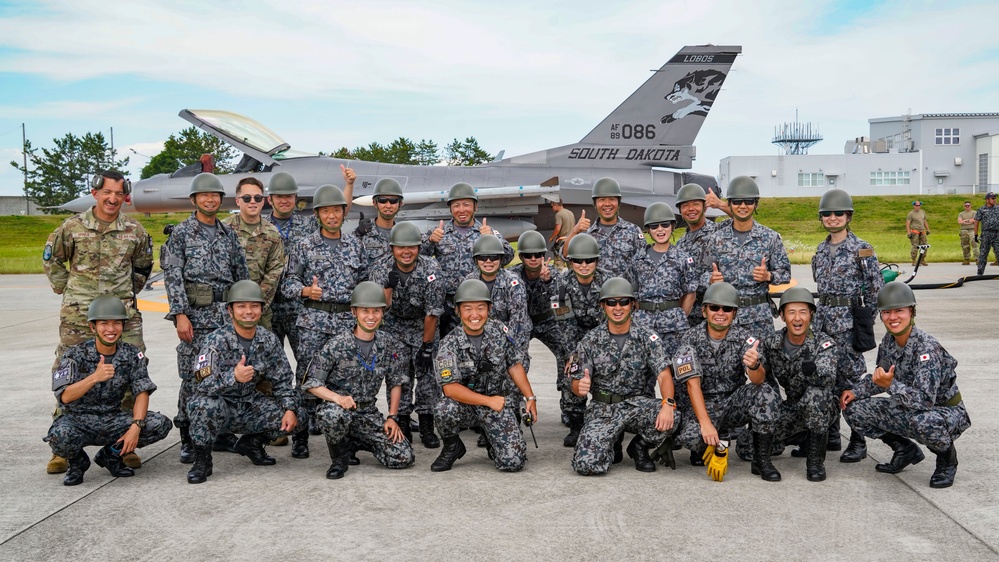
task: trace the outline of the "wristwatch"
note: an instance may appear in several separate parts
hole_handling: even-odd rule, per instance
[[[677,406],[675,400],[671,397],[667,397],[662,400],[662,405],[665,405],[670,407],[674,409],[676,409]]]
[[[526,401],[537,401],[537,400],[536,396],[531,396],[526,398]]]
[[[134,419],[132,423],[137,426],[140,430],[140,431],[145,429],[146,427],[146,420],[144,419]]]

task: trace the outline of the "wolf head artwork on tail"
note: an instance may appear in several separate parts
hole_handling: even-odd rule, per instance
[[[661,117],[661,124],[668,124],[690,115],[697,115],[706,117],[726,77],[721,71],[710,69],[703,69],[688,73],[685,77],[674,84],[672,92],[666,95],[666,99],[675,105],[688,101],[671,114]]]

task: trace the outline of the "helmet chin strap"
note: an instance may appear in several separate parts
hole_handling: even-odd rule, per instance
[[[234,323],[246,329],[251,329],[256,327],[259,323],[259,319],[252,321],[247,321],[243,320],[233,317]]]
[[[886,323],[885,325],[886,331],[890,334],[895,337],[903,336],[915,326],[914,318],[910,318],[909,324],[897,332],[892,332]]]
[[[633,313],[629,308],[629,310],[626,316],[625,316],[620,320],[615,320],[605,309],[604,313],[609,322],[616,325],[622,325],[628,322],[631,318]]]
[[[707,324],[712,328],[717,331],[724,331],[728,330],[731,326],[725,326],[719,325],[714,323],[709,320],[706,320]]]
[[[117,342],[118,338],[113,342],[109,342],[104,339],[99,333],[95,332],[95,336],[98,341],[103,345],[109,347],[115,347]]]
[[[363,331],[367,333],[372,333],[376,332],[379,327],[381,326],[382,322],[379,322],[373,329],[368,329],[358,318],[356,323],[359,328]]]
[[[209,217],[213,217],[216,216],[219,210],[218,209],[212,210],[210,211],[205,209],[200,206],[196,205],[197,210],[204,215]]]
[[[844,225],[837,227],[832,227],[824,226],[825,230],[830,233],[834,233],[842,231],[848,228],[848,224],[844,224]]]

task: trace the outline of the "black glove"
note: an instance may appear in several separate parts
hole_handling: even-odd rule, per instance
[[[431,367],[433,354],[433,342],[424,342],[421,346],[416,356],[416,366],[422,371],[428,370]]]
[[[980,238],[978,234],[976,234],[975,233],[974,238],[975,243],[980,243]]]
[[[363,212],[361,212],[359,221],[357,227],[354,232],[355,236],[361,237],[367,234],[372,231],[373,226],[372,219],[365,219]]]
[[[401,275],[399,271],[393,268],[389,273],[387,283],[385,288],[394,290],[401,282]]]

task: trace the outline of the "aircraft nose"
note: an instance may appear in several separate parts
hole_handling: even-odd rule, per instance
[[[87,194],[86,196],[82,196],[58,206],[56,208],[76,213],[80,213],[86,211],[92,207],[94,202],[93,198]]]

